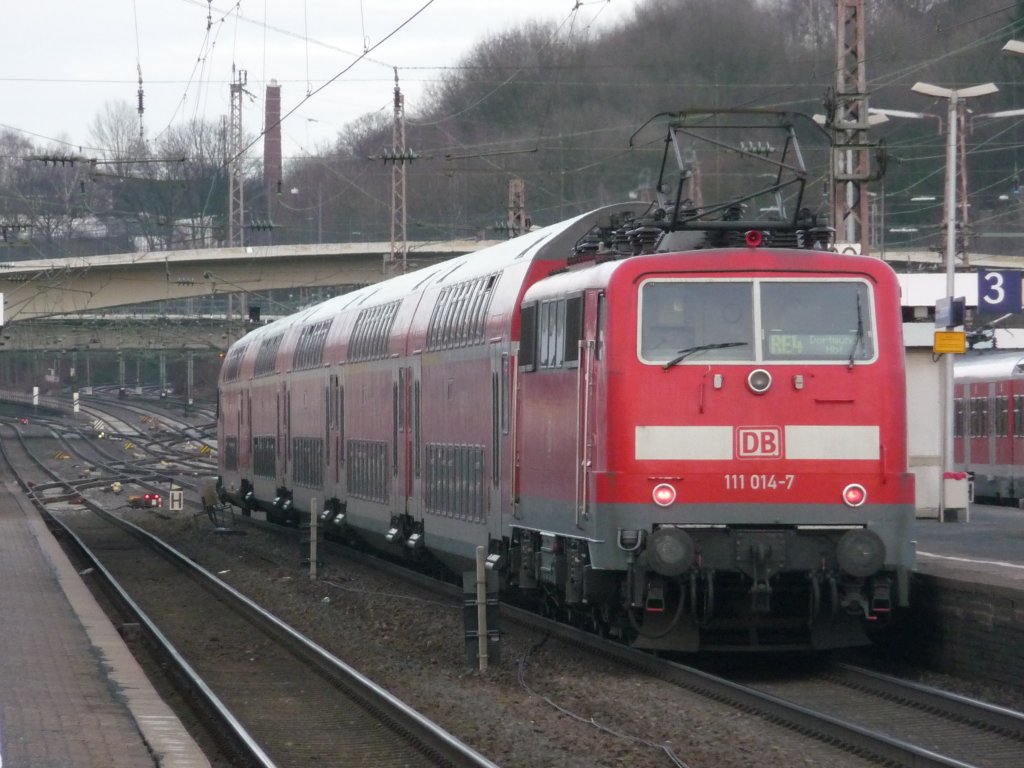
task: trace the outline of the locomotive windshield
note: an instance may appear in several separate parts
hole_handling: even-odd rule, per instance
[[[641,286],[639,336],[639,356],[644,362],[658,364],[721,362],[796,361],[825,363],[871,361],[875,354],[872,294],[867,283],[860,280],[649,280]]]

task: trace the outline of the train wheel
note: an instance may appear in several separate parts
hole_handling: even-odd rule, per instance
[[[607,638],[609,634],[609,626],[605,617],[607,610],[607,606],[594,606],[591,610],[588,627],[593,633],[602,638]]]
[[[821,611],[821,604],[822,600],[821,591],[821,585],[816,575],[812,573],[809,577],[810,594],[809,607],[809,624],[814,622]]]

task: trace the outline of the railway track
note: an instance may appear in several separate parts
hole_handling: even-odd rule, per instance
[[[95,481],[119,482],[127,489],[120,497],[127,499],[134,492],[155,492],[165,498],[171,485],[188,490],[186,505],[199,509],[198,499],[202,488],[216,472],[214,452],[197,450],[203,443],[187,439],[183,444],[180,433],[189,428],[187,422],[177,422],[171,417],[135,408],[129,420],[121,420],[127,413],[113,401],[99,412],[105,421],[119,426],[119,432],[99,437],[89,421],[73,420],[51,415],[35,415],[27,426],[20,427],[20,434],[29,436],[41,447],[44,443],[53,446],[47,450],[39,449],[39,454],[60,455],[80,475],[68,481],[76,487],[87,487]],[[162,434],[151,435],[146,428],[158,418]]]
[[[810,737],[833,744],[872,762],[896,766],[962,768],[1018,768],[1024,749],[1024,714],[845,663],[798,661],[788,671],[785,664],[771,663],[768,673],[762,658],[746,656],[723,667],[717,660],[703,669],[624,647],[617,643],[504,603],[501,607],[502,625],[514,624],[541,633],[674,685],[759,716]],[[454,601],[462,599],[461,590],[394,564],[347,550],[344,557],[369,561],[405,580],[440,591]],[[257,520],[244,520],[247,529],[268,527]],[[289,530],[270,525],[280,533]]]
[[[886,734],[898,741],[934,755],[936,765],[957,764],[1010,768],[1020,765],[1024,746],[1024,714],[990,705],[931,687],[919,685],[848,664],[833,664],[811,678],[802,674],[791,679],[750,681],[752,688],[878,733]]]
[[[5,429],[2,434],[5,458],[37,500],[46,498],[50,517],[112,586],[122,609],[133,617],[123,627],[139,627],[149,642],[160,648],[164,663],[174,665],[176,675],[231,745],[231,751],[246,765],[271,766],[348,765],[383,766],[490,766],[494,765],[411,708],[154,537],[76,497],[53,490],[70,487],[56,477],[44,481],[45,463]]]
[[[729,670],[721,676],[638,653],[591,635],[503,605],[503,620],[551,636],[654,677],[815,738],[839,745],[845,750],[882,764],[920,766],[1017,766],[1023,740],[1020,714],[847,666],[815,665],[815,676],[803,671],[766,676]],[[294,536],[298,532],[271,526],[277,535]],[[457,603],[462,592],[450,588],[448,598]],[[344,556],[348,561],[360,557],[347,549]],[[419,581],[423,578],[400,571],[402,577]]]

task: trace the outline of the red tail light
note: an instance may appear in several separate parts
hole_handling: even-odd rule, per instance
[[[652,496],[654,503],[661,507],[666,507],[672,504],[676,499],[676,491],[674,487],[667,483],[662,483],[653,488]]]
[[[843,489],[842,496],[844,503],[851,507],[859,507],[865,503],[867,496],[865,488],[858,484],[850,484]]]

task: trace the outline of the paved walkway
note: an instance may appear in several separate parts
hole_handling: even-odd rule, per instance
[[[177,718],[156,693],[114,627],[109,622],[35,510],[15,485],[0,486],[0,768],[193,768],[210,765]]]

